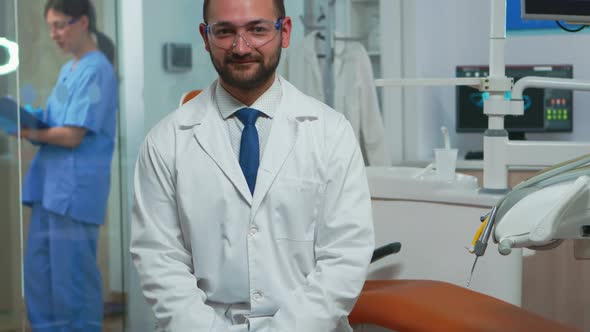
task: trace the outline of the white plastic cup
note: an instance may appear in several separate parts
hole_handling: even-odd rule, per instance
[[[454,181],[456,174],[455,175],[458,150],[456,149],[435,149],[435,162],[436,172],[439,178],[446,181]]]

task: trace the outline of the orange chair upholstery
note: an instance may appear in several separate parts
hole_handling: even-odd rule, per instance
[[[181,106],[197,96],[203,91],[201,90],[192,90],[186,93],[181,96],[180,103],[179,105]]]
[[[413,280],[369,280],[365,284],[357,303],[349,317],[351,324],[371,324],[401,332],[449,331],[459,332],[463,331],[518,332],[530,331],[539,332],[568,332],[577,330],[549,320],[508,303],[489,296],[441,281]]]

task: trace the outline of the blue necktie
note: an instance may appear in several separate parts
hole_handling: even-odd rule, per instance
[[[236,112],[236,116],[244,125],[241,138],[239,159],[239,163],[245,177],[251,193],[254,193],[260,156],[259,149],[259,138],[255,123],[260,114],[258,110],[250,108],[242,108]]]

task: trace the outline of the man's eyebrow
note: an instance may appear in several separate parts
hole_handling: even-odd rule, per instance
[[[212,24],[221,25],[233,25],[233,23],[229,21],[218,21],[220,22],[215,22]]]
[[[257,19],[255,20],[249,21],[243,24],[240,24],[240,26],[243,25],[252,25],[261,23],[268,20],[261,19]],[[237,26],[236,24],[230,21],[221,21],[213,23],[220,26],[226,26],[230,25],[233,26]]]
[[[261,23],[265,21],[266,20],[261,19],[257,19],[257,20],[250,21],[245,24],[247,25],[251,25]]]

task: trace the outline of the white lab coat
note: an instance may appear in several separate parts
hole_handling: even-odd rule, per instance
[[[131,255],[140,276],[143,292],[154,311],[161,331],[199,331],[312,332],[351,331],[347,318],[363,285],[374,244],[370,197],[361,153],[350,126],[343,116],[303,94],[281,77],[283,97],[275,118],[259,170],[255,192],[252,197],[230,143],[225,123],[213,103],[213,86],[166,118],[150,131],[141,149],[135,174],[135,201],[131,231]],[[250,305],[232,305],[232,299],[244,295],[233,293],[239,289],[249,290]],[[247,251],[248,261],[235,259],[242,256]]]
[[[383,120],[381,116],[372,67],[368,54],[362,45],[357,42],[351,42],[337,41],[335,45],[334,74],[334,108],[343,114],[350,121],[356,136],[360,142],[368,165],[375,166],[390,166],[392,162],[391,155],[386,148]],[[298,44],[292,45],[283,56],[280,65],[280,72],[294,85],[304,93],[317,99],[325,102],[324,81],[320,64],[318,57],[316,32],[311,32]]]

